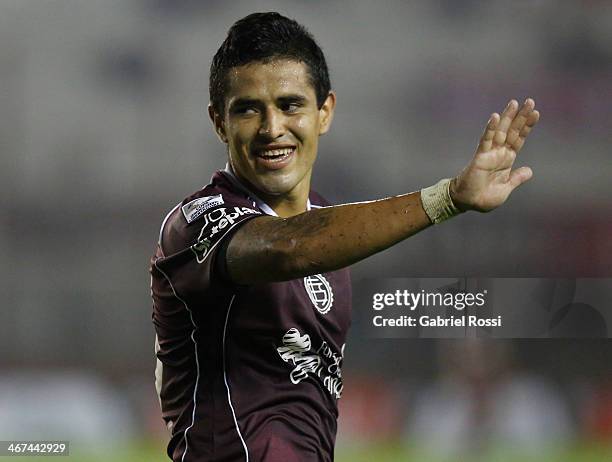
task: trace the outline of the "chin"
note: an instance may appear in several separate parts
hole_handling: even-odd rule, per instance
[[[261,192],[267,195],[274,196],[281,196],[289,192],[293,188],[283,185],[261,185],[259,188]]]
[[[257,188],[261,190],[263,193],[276,196],[285,194],[289,192],[296,186],[297,182],[293,181],[290,179],[268,178],[263,181],[257,181]]]

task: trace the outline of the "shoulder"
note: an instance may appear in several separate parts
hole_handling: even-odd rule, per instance
[[[187,197],[181,202],[180,206],[175,212],[179,219],[182,215],[182,220],[188,225],[200,221],[207,211],[217,209],[222,206],[232,206],[247,207],[252,209],[256,209],[256,204],[245,192],[237,187],[223,171],[218,171],[212,176],[211,183]]]
[[[167,256],[179,251],[201,239],[204,234],[226,234],[219,232],[244,219],[261,213],[252,199],[247,194],[236,187],[222,171],[218,171],[212,176],[210,184],[186,197],[170,211],[162,223],[159,236],[159,245],[163,252]]]
[[[327,207],[333,205],[333,204],[317,192],[311,190],[309,194],[309,198],[311,205],[312,208],[318,208]]]

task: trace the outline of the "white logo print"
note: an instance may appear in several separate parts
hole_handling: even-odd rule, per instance
[[[197,262],[200,264],[203,263],[207,255],[211,245],[210,240],[206,238],[204,239],[198,240],[195,244],[191,246],[191,250],[195,253]]]
[[[311,354],[305,354],[311,349],[311,341],[308,333],[302,336],[296,328],[291,328],[283,337],[283,346],[276,349],[284,362],[293,363],[296,367],[290,372],[290,378],[293,384],[297,384],[307,377],[308,372],[315,372],[320,365],[321,360],[318,356]]]
[[[197,262],[201,264],[205,261],[211,247],[215,244],[218,239],[212,239],[217,233],[221,233],[225,229],[229,230],[234,224],[241,220],[243,216],[255,214],[260,214],[260,212],[244,207],[237,207],[229,208],[221,207],[203,215],[203,219],[204,223],[201,229],[198,237],[195,243],[190,248],[195,253]],[[218,196],[211,196],[214,198]]]
[[[209,233],[207,237],[212,238],[213,236],[227,227],[232,225],[241,219],[242,216],[254,214],[260,214],[260,212],[244,207],[239,207],[228,208],[223,207],[214,210],[204,215],[204,223],[201,229],[199,239],[203,238],[207,232]]]
[[[223,204],[224,203],[223,199],[221,195],[217,195],[213,196],[208,196],[195,199],[184,205],[181,209],[184,216],[187,222],[190,223],[194,221],[202,215],[205,211],[209,209]]]
[[[326,314],[331,310],[334,299],[333,292],[331,286],[324,276],[319,274],[310,276],[304,278],[304,285],[311,301],[320,314]]]
[[[340,365],[342,361],[343,355],[335,354],[325,340],[321,345],[316,352],[311,350],[311,340],[308,334],[301,335],[299,331],[295,328],[290,328],[282,338],[283,346],[276,348],[282,360],[295,366],[290,373],[290,379],[294,386],[298,384],[310,374],[320,379],[327,391],[338,400],[341,395],[343,387]]]

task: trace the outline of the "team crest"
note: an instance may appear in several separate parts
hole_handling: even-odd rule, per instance
[[[333,292],[331,286],[324,276],[319,274],[309,276],[304,278],[304,284],[307,293],[311,301],[319,313],[326,314],[331,310],[334,301]]]

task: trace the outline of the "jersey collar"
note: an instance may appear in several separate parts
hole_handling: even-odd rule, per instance
[[[224,170],[223,171],[234,185],[249,196],[254,202],[257,207],[262,210],[265,214],[278,217],[278,214],[266,203],[262,200],[255,194],[245,185],[240,181],[233,171],[232,168],[228,161]],[[311,211],[311,203],[309,197],[307,200],[307,211]]]

